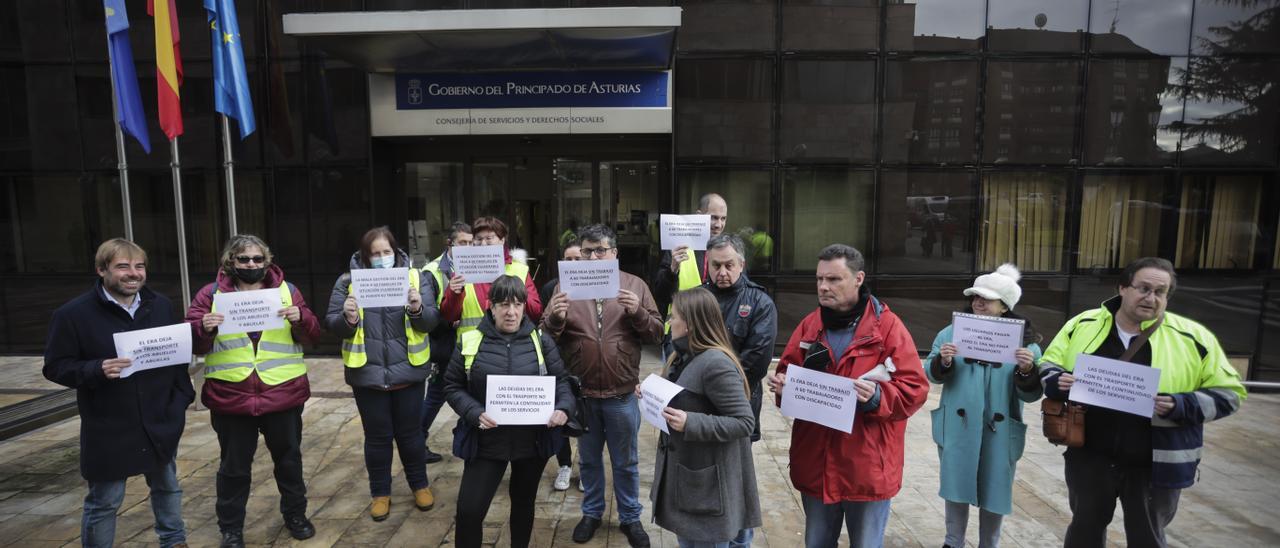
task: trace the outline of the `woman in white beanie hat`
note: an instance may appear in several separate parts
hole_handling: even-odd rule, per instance
[[[1016,363],[993,363],[959,356],[952,340],[952,327],[948,326],[936,335],[927,363],[926,372],[931,382],[943,385],[940,407],[932,411],[932,434],[939,451],[941,484],[939,494],[945,501],[947,535],[944,547],[964,547],[970,504],[980,508],[979,548],[998,547],[1003,516],[1011,513],[1013,480],[1016,463],[1023,453],[1026,425],[1022,421],[1022,402],[1035,402],[1043,395],[1035,366],[1041,355],[1040,338],[1027,321],[1024,331],[1023,347],[1016,350]],[[1021,297],[1020,273],[1013,264],[1004,264],[994,272],[980,276],[963,294],[971,299],[965,312],[978,315],[1026,320],[1012,311]]]

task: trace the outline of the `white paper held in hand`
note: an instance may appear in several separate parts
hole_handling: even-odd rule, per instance
[[[672,250],[685,245],[691,250],[705,250],[707,242],[710,237],[710,215],[700,214],[690,215],[660,214],[660,241],[662,250]]]
[[[351,271],[353,293],[360,308],[403,307],[408,304],[409,275],[407,267],[383,269],[356,269]]]
[[[218,335],[257,332],[285,327],[285,319],[278,314],[283,307],[280,288],[258,290],[246,291],[220,292],[214,294],[214,311],[224,315],[223,323],[218,326]]]
[[[167,326],[117,333],[113,334],[117,357],[133,359],[132,364],[121,371],[120,378],[126,378],[137,372],[156,368],[189,364],[192,357],[191,325],[186,322]]]
[[[1072,373],[1075,380],[1069,392],[1069,401],[1102,407],[1145,417],[1152,417],[1154,410],[1154,398],[1158,391],[1161,369],[1084,354],[1078,354]]]
[[[640,401],[640,409],[644,420],[666,433],[670,433],[668,424],[662,413],[676,395],[684,388],[658,375],[650,374],[643,382],[640,387],[643,396]]]
[[[503,245],[486,245],[484,246],[456,246],[451,249],[451,256],[454,272],[461,276],[465,282],[470,284],[481,283],[491,283],[505,273],[505,253]]]
[[[570,300],[609,299],[617,297],[620,285],[619,265],[617,259],[600,260],[576,261],[558,261],[560,291],[565,292]]]
[[[804,368],[798,365],[791,365],[786,368],[786,379],[781,398],[782,402],[781,409],[782,414],[796,419],[812,422],[847,433],[851,433],[855,415],[857,397],[853,379]]]
[[[556,378],[552,376],[526,375],[487,375],[485,413],[500,426],[521,425],[544,425],[549,422],[554,411],[556,388]]]

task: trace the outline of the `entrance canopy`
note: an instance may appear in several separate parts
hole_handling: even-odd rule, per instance
[[[630,69],[669,70],[682,11],[677,7],[457,10],[300,13],[283,15],[283,31],[329,54],[372,72],[414,72],[555,69]]]

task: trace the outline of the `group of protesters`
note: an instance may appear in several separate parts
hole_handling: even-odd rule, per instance
[[[511,252],[506,224],[490,216],[451,225],[443,253],[425,265],[414,265],[386,226],[367,231],[334,286],[323,316],[312,311],[261,238],[237,234],[225,245],[214,281],[198,291],[182,319],[166,297],[146,287],[146,251],[129,240],[113,239],[100,245],[94,261],[99,278],[91,290],[56,310],[50,323],[43,372],[48,379],[77,390],[81,424],[81,471],[88,484],[80,536],[85,546],[111,546],[126,479],[145,474],[160,543],[165,547],[186,545],[175,456],[194,391],[187,367],[162,367],[124,375],[132,361],[116,355],[113,334],[188,322],[195,353],[204,355],[202,397],[220,446],[215,507],[222,546],[241,547],[259,433],[272,457],[284,525],[294,539],[312,538],[302,458],[303,407],[311,394],[302,349],[328,332],[341,339],[341,358],[363,427],[372,521],[386,520],[392,503],[392,458],[396,451],[417,510],[435,506],[426,466],[443,458],[426,446],[426,437],[445,402],[457,413],[450,452],[464,463],[456,504],[454,542],[461,547],[481,546],[483,522],[508,469],[510,545],[523,548],[531,541],[537,493],[548,459],[557,456],[555,489],[569,489],[574,459],[569,440],[576,436],[582,514],[571,537],[586,544],[606,521],[604,450],[608,450],[617,525],[631,546],[649,546],[640,491],[640,362],[645,347],[663,347],[661,377],[683,388],[661,412],[668,431],[659,433],[649,496],[654,522],[689,547],[749,546],[763,518],[751,443],[761,439],[760,414],[766,383],[777,406],[787,393],[788,368],[805,368],[853,380],[856,419],[848,432],[797,418],[791,428],[790,479],[803,502],[806,547],[835,547],[845,525],[851,547],[882,546],[893,500],[902,486],[906,422],[925,404],[931,383],[941,385],[940,405],[931,412],[946,525],[945,547],[964,547],[970,507],[979,507],[978,547],[998,546],[1003,516],[1012,513],[1014,474],[1025,444],[1024,403],[1069,400],[1077,357],[1087,354],[1160,369],[1159,389],[1150,418],[1088,405],[1084,443],[1063,453],[1071,518],[1065,546],[1102,547],[1119,499],[1129,546],[1166,546],[1165,531],[1176,511],[1180,490],[1195,483],[1204,423],[1236,412],[1246,393],[1213,334],[1196,322],[1165,310],[1178,282],[1169,260],[1138,258],[1120,273],[1115,296],[1071,319],[1051,338],[1015,311],[1022,296],[1019,271],[1011,263],[977,277],[963,293],[963,313],[1020,320],[1024,335],[1009,364],[963,356],[951,326],[938,332],[925,359],[900,318],[869,289],[863,253],[845,244],[827,245],[815,259],[817,306],[799,322],[772,370],[779,314],[769,293],[746,275],[749,251],[738,236],[725,232],[729,206],[719,194],[702,196],[696,212],[710,217],[710,238],[703,251],[680,247],[664,252],[650,281],[621,271],[615,298],[571,299],[555,279],[538,290],[528,266]],[[554,377],[554,410],[545,425],[506,425],[485,410],[489,378],[514,375]],[[283,328],[223,335],[216,294],[264,289],[279,290]],[[403,307],[363,307],[353,289],[352,270],[407,267],[408,293]],[[468,283],[454,268],[453,249],[469,245],[501,245],[505,272],[492,283]],[[617,259],[618,236],[605,224],[581,226],[562,242],[562,260]]]

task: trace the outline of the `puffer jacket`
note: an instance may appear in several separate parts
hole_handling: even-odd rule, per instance
[[[406,315],[412,328],[417,332],[428,333],[437,326],[440,318],[431,284],[420,279],[419,288],[423,306],[418,316],[409,315],[405,308],[385,307],[364,309],[363,327],[368,361],[363,367],[344,367],[345,380],[350,386],[387,390],[395,386],[425,381],[431,370],[426,365],[414,366],[409,362],[405,323]],[[324,322],[327,330],[338,338],[347,339],[353,337],[357,326],[348,324],[343,313],[343,306],[347,297],[351,278],[348,272],[338,278],[332,291]],[[409,267],[409,258],[403,250],[397,250],[396,268]],[[364,268],[358,252],[351,257],[349,266],[352,270]]]
[[[446,400],[459,417],[457,431],[472,430],[471,434],[478,436],[475,457],[504,461],[513,461],[538,457],[545,458],[556,452],[561,441],[559,436],[552,437],[550,429],[537,425],[503,426],[485,430],[478,429],[480,415],[484,413],[487,394],[487,380],[489,375],[541,375],[536,348],[531,335],[535,333],[535,326],[526,316],[515,334],[500,333],[488,312],[476,329],[484,336],[468,374],[460,345],[456,350],[445,373],[445,388]],[[570,416],[574,413],[575,402],[569,387],[563,362],[551,337],[538,332],[546,373],[556,378],[555,408]]]

